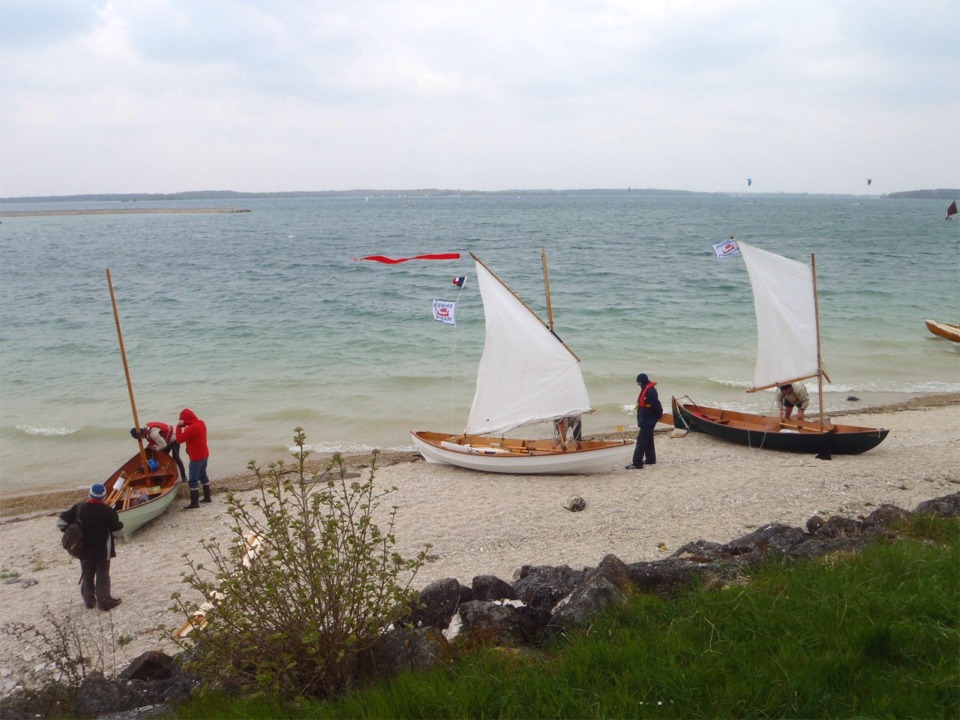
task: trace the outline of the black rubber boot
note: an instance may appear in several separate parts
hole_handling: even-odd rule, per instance
[[[205,503],[210,503],[211,501],[210,487],[209,484],[203,484],[202,487],[203,493],[203,497],[201,501]]]
[[[200,507],[198,500],[199,500],[199,490],[190,490],[190,504],[182,508],[186,510],[195,509]]]

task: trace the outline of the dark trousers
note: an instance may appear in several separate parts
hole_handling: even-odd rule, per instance
[[[654,426],[648,427],[641,427],[638,434],[633,457],[633,465],[637,467],[642,467],[644,463],[651,464],[656,464],[656,456],[654,442]]]
[[[180,473],[181,482],[186,483],[188,479],[188,475],[180,456],[179,447],[179,442],[173,441],[162,451],[170,454],[178,466]]]
[[[85,560],[80,561],[81,569],[80,592],[86,607],[91,608],[97,606],[102,609],[108,609],[112,600],[110,574],[110,558],[101,561]]]

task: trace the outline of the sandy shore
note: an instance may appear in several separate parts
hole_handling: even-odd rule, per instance
[[[778,522],[801,527],[812,515],[857,517],[887,502],[911,510],[921,501],[960,491],[960,394],[919,399],[891,408],[877,408],[833,420],[891,429],[889,437],[877,448],[861,456],[836,456],[829,462],[809,456],[753,450],[692,433],[681,439],[660,432],[657,437],[658,464],[639,471],[618,470],[605,475],[586,477],[524,477],[491,475],[414,461],[404,453],[384,457],[375,479],[380,487],[397,487],[389,502],[399,507],[395,532],[400,552],[409,556],[429,542],[431,559],[414,581],[419,588],[439,578],[453,577],[468,585],[475,575],[492,574],[509,581],[523,564],[594,566],[609,552],[628,562],[664,558],[686,542],[698,539],[726,542],[765,524]],[[184,619],[169,612],[172,592],[185,590],[179,578],[186,569],[183,553],[201,560],[200,538],[230,538],[222,492],[229,488],[245,494],[253,479],[239,476],[214,482],[215,502],[196,511],[182,512],[180,499],[162,516],[120,544],[112,568],[114,594],[125,602],[110,614],[116,635],[133,639],[115,652],[117,669],[147,649],[175,650],[157,626],[178,626]],[[16,621],[41,625],[45,606],[61,618],[69,613],[94,626],[107,615],[83,608],[78,589],[79,565],[60,548],[55,514],[79,498],[75,492],[3,500],[0,524],[0,626]],[[0,634],[0,694],[4,694],[41,662],[33,652],[6,634]],[[585,511],[571,514],[562,504],[574,494],[586,499]],[[370,458],[353,458],[355,468]]]

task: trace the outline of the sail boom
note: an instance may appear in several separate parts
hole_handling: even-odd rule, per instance
[[[819,375],[815,373],[815,374],[792,378],[779,380],[763,386],[749,388],[746,392],[749,393],[753,393],[796,382],[799,382]]]

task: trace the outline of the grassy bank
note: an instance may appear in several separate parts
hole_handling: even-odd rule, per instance
[[[639,595],[626,607],[597,619],[591,628],[557,637],[542,653],[491,648],[462,655],[451,669],[406,675],[333,702],[292,707],[265,701],[238,701],[216,693],[198,697],[177,713],[180,718],[242,717],[247,718],[556,718],[655,717],[659,718],[774,717],[797,718],[840,717],[956,718],[960,710],[960,521],[917,517],[906,531],[911,539],[870,545],[863,553],[837,555],[801,565],[771,561],[740,584],[719,590],[697,590],[672,600]]]

